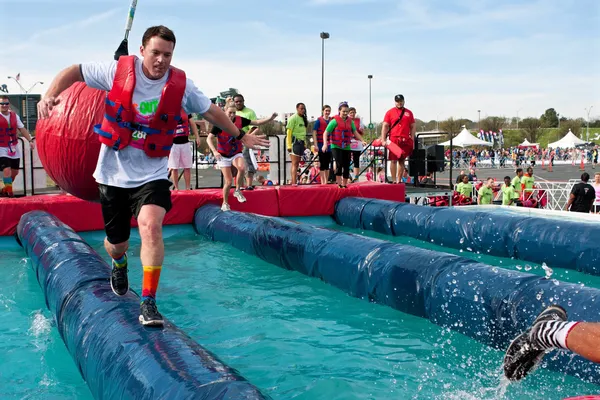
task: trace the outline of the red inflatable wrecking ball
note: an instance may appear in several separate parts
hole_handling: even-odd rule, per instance
[[[93,130],[94,125],[101,123],[104,113],[104,103],[106,92],[91,88],[79,81],[63,92],[59,97],[60,102],[51,112],[49,118],[38,121],[36,129],[36,140],[39,157],[46,171],[53,181],[64,190],[72,195],[85,200],[95,201],[99,199],[98,185],[92,175],[95,169],[99,154],[101,144]]]

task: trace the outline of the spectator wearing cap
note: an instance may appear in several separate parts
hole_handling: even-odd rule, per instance
[[[390,160],[390,167],[393,183],[399,183],[404,173],[405,167],[405,160],[413,153],[416,129],[415,119],[413,113],[404,107],[405,100],[403,95],[399,94],[394,97],[395,102],[395,106],[386,112],[382,125],[381,138],[382,143],[385,143],[389,133],[389,140],[398,146],[400,150],[397,154],[388,150],[388,160]]]

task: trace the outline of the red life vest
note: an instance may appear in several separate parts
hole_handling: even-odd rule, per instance
[[[237,140],[231,135],[226,132],[222,131],[217,135],[217,150],[221,155],[225,157],[230,158],[237,154],[242,153],[243,149],[242,142]],[[235,116],[233,123],[238,129],[242,129],[242,118],[239,116]]]
[[[360,118],[354,118],[353,121],[355,125],[355,127],[359,134],[362,134],[362,131],[360,122]]]
[[[188,115],[185,111],[186,110],[182,110],[181,113],[181,120],[180,124],[177,125],[175,132],[175,137],[188,137],[190,132],[189,122]]]
[[[318,130],[317,128],[316,130],[316,134],[318,147],[319,151],[321,151],[323,144],[323,135],[330,121],[326,120],[322,116],[318,118],[319,124]]]
[[[94,131],[99,135],[100,142],[112,148],[116,151],[127,147],[132,142],[132,135],[136,130],[145,133],[143,149],[149,157],[168,157],[172,146],[176,127],[181,121],[181,105],[186,86],[186,77],[185,72],[174,67],[170,67],[169,76],[162,92],[157,109],[148,126],[134,122],[135,113],[132,102],[133,94],[136,84],[135,61],[137,56],[121,56],[118,62],[112,88],[105,100],[106,106],[105,115],[101,124],[94,127]]]
[[[354,136],[352,129],[352,119],[348,117],[345,121],[338,115],[334,116],[334,118],[337,121],[337,125],[331,136],[331,144],[339,147],[344,148],[350,145],[351,141]]]
[[[13,112],[9,110],[9,116],[10,124],[4,117],[0,117],[0,147],[12,147],[18,145],[17,132],[17,115]]]

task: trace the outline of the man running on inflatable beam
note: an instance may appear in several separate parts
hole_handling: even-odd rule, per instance
[[[121,296],[126,294],[129,288],[126,251],[128,250],[132,214],[137,218],[142,243],[140,256],[143,267],[142,299],[139,319],[142,325],[163,325],[163,317],[157,310],[155,298],[164,257],[162,230],[163,219],[172,206],[167,164],[173,136],[182,108],[189,114],[197,113],[225,132],[237,133],[236,138],[246,146],[270,146],[264,136],[246,134],[237,128],[220,108],[213,104],[181,70],[170,66],[176,41],[174,33],[165,26],[156,26],[147,29],[143,36],[140,50],[141,60],[134,56],[123,56],[119,60],[106,63],[86,63],[66,68],[55,77],[44,97],[38,104],[39,118],[47,118],[55,105],[59,103],[57,96],[76,82],[83,81],[91,87],[109,92],[106,101],[106,113],[102,124],[94,127],[102,144],[94,177],[98,183],[106,234],[105,247],[112,260],[111,286],[115,294]]]

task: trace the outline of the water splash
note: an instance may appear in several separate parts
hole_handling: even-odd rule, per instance
[[[542,269],[543,269],[545,273],[545,277],[546,279],[550,279],[553,273],[553,269],[552,269],[545,264],[547,263],[542,263]]]
[[[41,310],[38,310],[33,313],[33,317],[30,328],[28,330],[28,335],[33,337],[32,343],[39,351],[44,352],[47,348],[48,344],[51,340],[50,336],[50,332],[52,327],[52,320],[46,317],[42,314]]]

